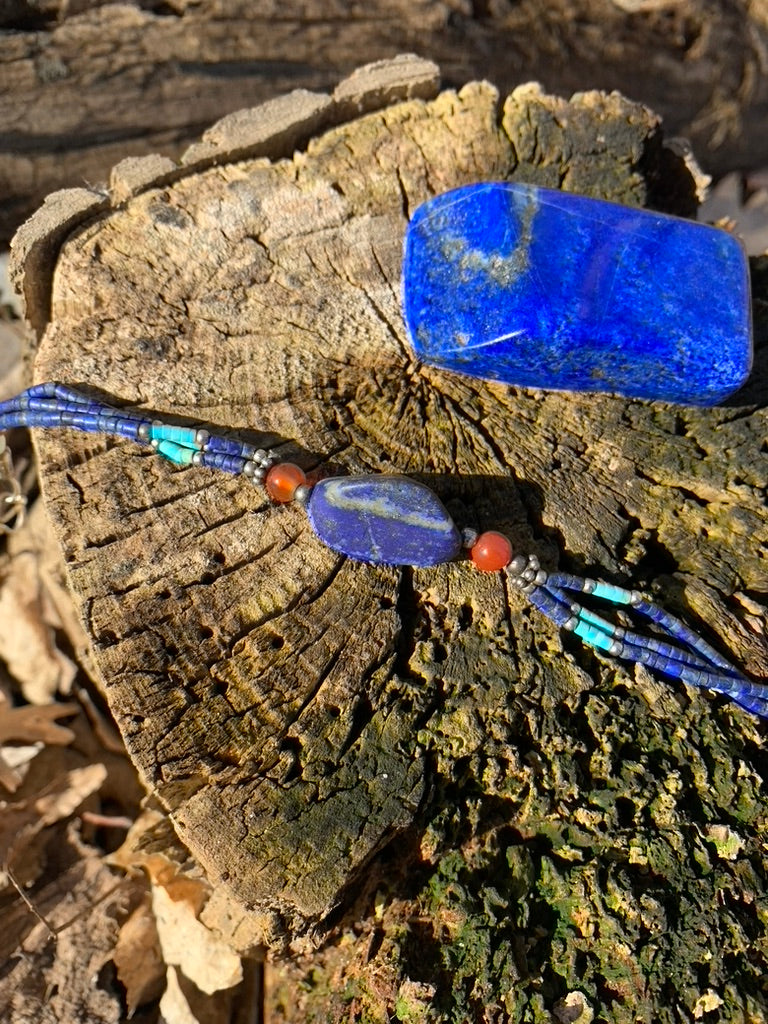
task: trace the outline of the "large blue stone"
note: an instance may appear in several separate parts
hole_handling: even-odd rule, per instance
[[[320,539],[331,548],[359,561],[425,567],[452,560],[459,554],[462,544],[460,535],[443,504],[428,487],[407,477],[380,475],[327,478],[314,485],[307,510],[310,523]]]
[[[476,377],[520,386],[564,390],[616,392],[636,397],[706,405],[721,401],[743,383],[750,371],[752,348],[748,265],[742,245],[725,231],[674,217],[532,186],[508,183],[483,183],[460,188],[427,201],[415,211],[406,236],[403,275],[405,321],[416,353],[424,362]]]

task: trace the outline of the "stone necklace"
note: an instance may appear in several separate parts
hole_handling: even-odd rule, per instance
[[[427,202],[415,212],[406,240],[403,278],[405,319],[415,349],[423,361],[505,383],[572,389],[585,381],[591,390],[623,390],[626,394],[710,404],[737,388],[750,369],[751,330],[745,259],[738,243],[724,232],[673,218],[527,186],[502,183],[469,186]],[[239,475],[263,487],[274,503],[296,502],[305,507],[314,534],[332,550],[365,563],[428,567],[464,558],[480,571],[505,573],[543,615],[593,648],[623,660],[639,663],[664,676],[723,694],[754,714],[768,718],[768,686],[749,679],[686,624],[634,590],[567,573],[544,571],[535,556],[516,552],[504,534],[459,529],[436,494],[420,482],[398,475],[331,476],[310,481],[299,465],[279,461],[277,454],[199,426],[178,426],[136,411],[112,407],[61,383],[44,383],[0,404],[0,432],[16,427],[64,428],[122,437],[150,447],[175,465],[202,467]],[[673,264],[682,250],[702,261],[725,295],[707,326],[708,349],[702,354],[693,339],[701,333],[699,284],[686,279],[666,299],[652,324],[632,300],[649,288],[648,275],[670,248]],[[551,239],[570,231],[570,302],[579,308],[569,314],[560,282],[546,286],[545,272],[536,261],[536,229]],[[631,371],[615,380],[604,372],[610,345]],[[614,622],[584,602],[619,611],[622,623]],[[589,279],[588,295],[573,295],[573,280]],[[552,333],[554,309],[561,327]],[[629,283],[616,282],[621,268]],[[616,299],[609,308],[604,289]],[[718,355],[713,367],[712,338]]]

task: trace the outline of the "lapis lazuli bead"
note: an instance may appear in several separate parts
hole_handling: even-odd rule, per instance
[[[426,486],[407,477],[380,475],[327,478],[314,485],[307,509],[309,521],[319,538],[330,548],[363,562],[421,567],[433,566],[454,559],[461,551],[462,541],[459,532],[439,498]]]
[[[483,183],[459,188],[426,202],[415,211],[406,236],[403,271],[404,316],[415,352],[424,362],[475,377],[521,386],[559,390],[615,392],[635,397],[701,405],[720,402],[746,381],[752,361],[751,315],[748,264],[740,242],[725,231],[675,217],[533,186],[509,183]]]

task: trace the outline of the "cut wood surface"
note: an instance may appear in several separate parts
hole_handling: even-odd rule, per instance
[[[373,0],[365,5],[327,0],[252,3],[248,0],[208,0],[109,4],[98,0],[5,0],[0,9],[0,231],[6,239],[52,189],[101,183],[118,159],[160,150],[174,157],[211,122],[229,112],[297,88],[323,92],[358,65],[411,50],[440,63],[447,85],[458,86],[473,78],[489,78],[505,93],[521,82],[538,79],[548,90],[566,94],[586,89],[616,90],[650,105],[664,116],[668,132],[690,137],[708,172],[764,167],[768,161],[766,53],[768,42],[765,5],[709,0],[532,0],[461,3],[450,0]]]
[[[70,434],[37,434],[42,487],[107,698],[141,776],[219,891],[258,922],[256,937],[268,941],[318,928],[336,905],[379,921],[366,963],[410,1004],[431,1006],[439,1019],[547,1020],[582,996],[600,1019],[664,1021],[700,1014],[710,990],[736,1021],[765,1008],[765,761],[760,723],[731,704],[587,653],[544,621],[498,574],[479,574],[462,562],[427,570],[353,564],[320,545],[299,507],[274,508],[253,485],[203,470],[177,470],[132,444]],[[449,375],[413,362],[401,316],[399,282],[403,234],[411,211],[431,195],[480,179],[518,179],[691,214],[699,184],[690,164],[665,145],[657,116],[619,96],[588,92],[567,102],[527,85],[504,97],[479,82],[427,99],[429,67],[404,61],[370,103],[363,74],[360,104],[391,104],[328,129],[345,97],[314,102],[319,128],[297,103],[302,126],[288,157],[282,120],[272,161],[260,111],[210,132],[198,151],[208,163],[124,165],[113,178],[118,209],[92,208],[52,261],[50,209],[26,226],[16,245],[16,275],[39,335],[34,379],[58,379],[183,422],[201,421],[260,442],[288,441],[285,451],[308,468],[409,473],[436,489],[461,526],[502,529],[545,564],[634,583],[705,631],[756,678],[768,677],[765,483],[768,470],[764,319],[768,274],[755,263],[756,367],[748,387],[725,408],[689,409],[606,396],[528,392]],[[337,951],[312,963],[329,981],[291,1001],[279,993],[300,990],[302,961],[284,962],[272,995],[275,1019],[306,1020],[325,990],[327,1019],[342,1020],[347,1004],[329,993],[343,976]],[[419,65],[419,98],[406,98]]]

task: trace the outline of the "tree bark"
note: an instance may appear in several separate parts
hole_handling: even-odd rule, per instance
[[[135,446],[68,434],[36,436],[43,490],[107,698],[143,780],[168,810],[179,835],[233,905],[265,922],[263,937],[326,930],[327,944],[311,959],[280,962],[272,996],[275,1019],[306,1020],[321,1007],[329,1019],[428,1019],[593,1019],[671,1021],[721,1006],[722,1019],[743,1020],[764,1010],[764,761],[759,724],[739,708],[584,651],[549,625],[497,576],[473,572],[463,563],[402,571],[347,562],[316,541],[300,508],[275,509],[251,485],[202,470],[176,471]],[[401,246],[409,213],[429,196],[466,182],[507,177],[691,213],[698,185],[692,164],[665,145],[655,114],[614,94],[587,93],[568,101],[524,85],[504,99],[484,82],[425,98],[437,83],[429,65],[407,61],[363,72],[330,98],[304,96],[215,126],[183,166],[155,160],[118,166],[111,182],[117,206],[83,191],[53,198],[16,240],[16,273],[39,335],[35,379],[60,379],[182,421],[202,421],[260,442],[284,441],[296,461],[359,472],[402,472],[430,483],[462,525],[502,529],[545,564],[607,577],[660,594],[667,607],[714,634],[749,674],[766,678],[766,454],[765,269],[755,263],[758,358],[749,386],[725,408],[687,409],[608,396],[527,392],[445,374],[412,361],[400,311]],[[282,982],[296,992],[304,970],[314,980],[292,1004],[280,996]],[[358,106],[371,112],[328,128]]]
[[[0,214],[0,231],[6,239],[52,189],[102,181],[119,158],[161,151],[175,159],[208,123],[234,109],[252,105],[295,88],[324,91],[359,64],[411,50],[440,63],[447,85],[458,86],[472,78],[489,78],[504,92],[532,78],[557,93],[594,89],[618,90],[662,113],[669,132],[690,137],[706,169],[712,173],[764,166],[768,160],[766,49],[768,34],[763,6],[714,0],[576,0],[460,3],[437,0],[379,0],[361,6],[330,0],[254,4],[244,0],[126,4],[20,0],[0,5]]]

